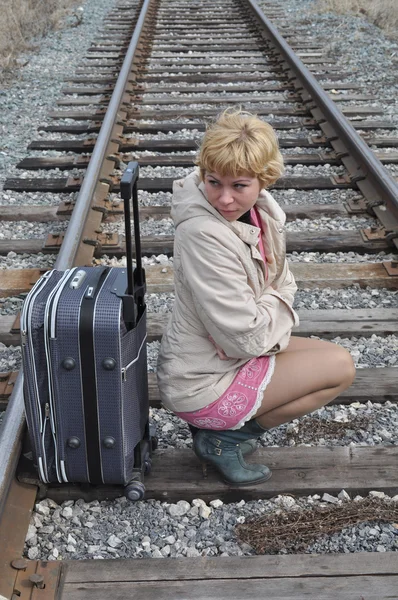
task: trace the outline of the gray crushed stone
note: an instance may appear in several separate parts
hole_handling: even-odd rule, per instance
[[[68,223],[67,221],[57,221],[45,223],[24,221],[0,221],[0,239],[37,239],[46,238],[47,235],[51,233],[60,233],[66,231]]]
[[[21,310],[26,294],[21,294],[20,296],[14,297],[0,298],[0,315],[15,315]]]
[[[296,251],[287,254],[287,258],[290,262],[337,263],[351,263],[380,262],[396,260],[396,254],[381,252],[373,254],[358,254],[354,252],[341,253],[343,252],[333,253],[305,252],[298,253]]]
[[[335,309],[398,308],[398,291],[383,289],[373,289],[369,287],[362,289],[357,284],[343,289],[321,288],[298,290],[295,295],[294,306],[295,309],[317,309],[328,310]],[[157,294],[153,293],[146,294],[146,300],[147,308],[149,313],[155,313],[170,312],[173,307],[175,296],[173,292]]]
[[[233,556],[248,556],[256,554],[252,548],[238,539],[234,528],[249,519],[284,510],[301,510],[312,507],[359,501],[360,495],[352,499],[343,489],[337,497],[327,494],[295,498],[281,495],[269,500],[254,501],[225,504],[218,498],[207,504],[199,498],[189,502],[182,500],[174,504],[152,500],[131,504],[124,498],[101,502],[67,501],[58,506],[54,501],[46,499],[36,504],[27,534],[24,555],[30,559],[54,560],[78,559],[194,557]],[[384,552],[398,550],[397,524],[378,522],[375,514],[375,520],[344,529],[332,536],[321,536],[305,551],[317,553],[368,551]],[[369,496],[375,495],[380,498],[381,492],[370,492]],[[278,554],[287,554],[287,549],[282,549]]]
[[[374,219],[368,217],[351,216],[353,217],[337,217],[333,218],[327,217],[322,217],[318,219],[298,219],[287,223],[285,227],[287,232],[330,231],[355,231],[364,228],[370,228],[374,223]],[[175,232],[174,224],[171,219],[157,219],[149,218],[140,222],[140,230],[142,236],[173,236]],[[124,230],[124,222],[108,223],[102,226],[102,232],[117,232],[122,233]]]
[[[317,176],[321,177],[340,176],[346,174],[345,168],[342,166],[337,166],[326,164],[321,166],[287,165],[285,167],[285,174],[290,176],[313,177]],[[174,178],[176,179],[185,177],[192,172],[192,167],[168,167],[159,166],[155,167],[147,166],[140,169],[140,176],[147,178]]]
[[[44,123],[48,113],[53,109],[61,95],[60,91],[67,77],[73,74],[76,67],[80,65],[90,41],[100,27],[105,16],[111,9],[113,4],[106,0],[86,0],[82,5],[84,9],[84,16],[81,25],[60,30],[49,34],[36,54],[27,54],[22,57],[28,63],[16,73],[16,78],[10,86],[2,90],[0,96],[0,131],[1,137],[0,160],[0,185],[9,177],[15,164],[30,154],[26,149],[28,141],[37,139],[37,128]],[[14,176],[22,176],[18,172]],[[0,202],[4,202],[0,194]],[[88,106],[82,108],[88,111]],[[8,192],[7,195],[14,195]]]
[[[3,191],[0,195],[0,219],[1,215],[2,205],[8,206],[11,205],[30,205],[53,206],[58,206],[60,202],[69,202],[74,201],[76,197],[76,193],[66,194],[55,194],[39,192],[15,192],[7,189],[7,192]]]
[[[374,446],[380,444],[391,446],[398,444],[396,433],[398,422],[398,405],[388,401],[383,404],[369,402],[365,404],[354,402],[347,406],[338,404],[327,406],[308,415],[271,429],[263,434],[259,440],[259,446],[266,447],[319,446]],[[178,448],[192,448],[192,436],[186,423],[166,409],[151,409],[151,418],[156,427],[157,435],[159,439],[159,448],[167,449]],[[313,435],[310,441],[305,437],[299,435],[301,428],[313,427],[317,424],[326,422],[330,425],[338,424],[341,429],[341,435],[325,429],[318,435]]]
[[[308,289],[298,290],[295,297],[294,308],[299,309],[319,309],[323,310],[338,309],[371,309],[398,308],[398,292],[385,289],[374,289],[370,288],[362,289],[358,286],[353,286],[341,290],[329,288]],[[147,293],[145,298],[148,313],[170,313],[173,308],[175,297],[173,293]],[[14,297],[0,298],[0,315],[14,315],[21,310],[26,293]]]
[[[274,189],[271,194],[283,209],[285,204],[285,206],[305,204],[337,204],[347,202],[347,201],[361,198],[356,190],[320,190]],[[169,192],[150,193],[145,191],[139,191],[139,199],[141,206],[171,206],[172,194]],[[115,205],[119,205],[121,201],[119,195],[113,194],[111,196],[112,201]]]
[[[0,270],[9,268],[16,269],[35,268],[44,269],[53,267],[57,258],[57,255],[39,253],[34,255],[26,254],[18,254],[12,251],[5,256],[0,256]]]
[[[287,25],[294,28],[296,35],[304,39],[308,36],[316,42],[322,44],[325,55],[346,74],[344,81],[359,84],[361,88],[360,93],[374,94],[377,100],[373,102],[366,102],[367,105],[374,106],[382,111],[382,120],[391,122],[397,126],[398,120],[397,81],[396,77],[398,41],[384,33],[379,27],[367,21],[366,16],[359,14],[335,15],[331,11],[320,13],[316,0],[289,0],[284,5],[284,15],[279,18],[273,19],[275,26]],[[396,174],[396,170],[387,166],[392,175]],[[259,2],[260,6],[267,10],[266,3]],[[345,105],[339,103],[340,109]],[[387,133],[381,130],[383,136]]]

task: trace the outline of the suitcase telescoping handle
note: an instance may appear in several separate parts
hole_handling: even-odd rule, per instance
[[[140,239],[138,201],[137,184],[139,173],[139,166],[138,162],[129,162],[127,167],[123,174],[120,184],[120,188],[121,196],[124,202],[125,229],[126,243],[127,274],[128,278],[128,288],[127,293],[134,296],[134,287],[132,261],[133,261],[132,246],[130,201],[132,197],[133,200],[133,210],[134,228],[135,248],[137,271],[136,275],[138,284],[140,283],[139,272],[142,278],[141,244]]]
[[[139,165],[137,161],[133,161],[128,163],[127,167],[123,174],[120,184],[120,188],[121,196],[124,202],[125,228],[126,255],[127,271],[127,283],[128,281],[127,294],[133,296],[137,304],[139,318],[144,308],[145,282],[145,274],[142,267],[141,246],[139,220],[138,196],[137,185],[139,173]],[[133,263],[130,202],[131,198],[133,206],[134,233],[135,245],[136,267],[133,274]],[[136,324],[132,322],[133,327]],[[133,321],[137,320],[134,317]]]

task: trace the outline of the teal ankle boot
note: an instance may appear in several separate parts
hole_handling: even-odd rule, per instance
[[[253,439],[248,439],[239,443],[240,447],[243,456],[248,456],[254,453],[258,449],[257,443],[257,439],[267,431],[267,429],[262,427],[255,419],[253,419],[245,423],[245,425],[238,430],[236,430],[242,434],[249,434]]]
[[[240,442],[239,445],[243,456],[249,456],[253,454],[257,449],[257,444],[256,439],[248,439],[248,440]],[[188,424],[193,439],[200,429]],[[263,431],[257,435],[256,433],[255,435],[256,438],[260,436],[265,430],[261,430]]]
[[[240,446],[240,443],[253,437],[253,431],[231,430],[219,431],[200,429],[193,438],[193,448],[195,453],[202,463],[204,467],[204,473],[205,475],[208,462],[216,467],[223,477],[223,479],[226,483],[238,486],[256,484],[268,480],[271,476],[271,471],[267,466],[263,465],[253,464],[249,465],[244,460]]]

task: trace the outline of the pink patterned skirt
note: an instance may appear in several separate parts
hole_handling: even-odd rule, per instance
[[[275,362],[275,355],[253,358],[240,368],[232,383],[220,398],[204,408],[191,412],[175,412],[177,416],[196,427],[205,429],[220,430],[238,429],[255,415],[261,404],[264,392],[273,374]]]

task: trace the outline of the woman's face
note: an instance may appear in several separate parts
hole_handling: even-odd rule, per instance
[[[222,176],[215,172],[206,172],[204,184],[208,200],[213,207],[228,221],[233,221],[237,219],[253,207],[259,195],[261,187],[258,179],[245,172],[238,176]]]

